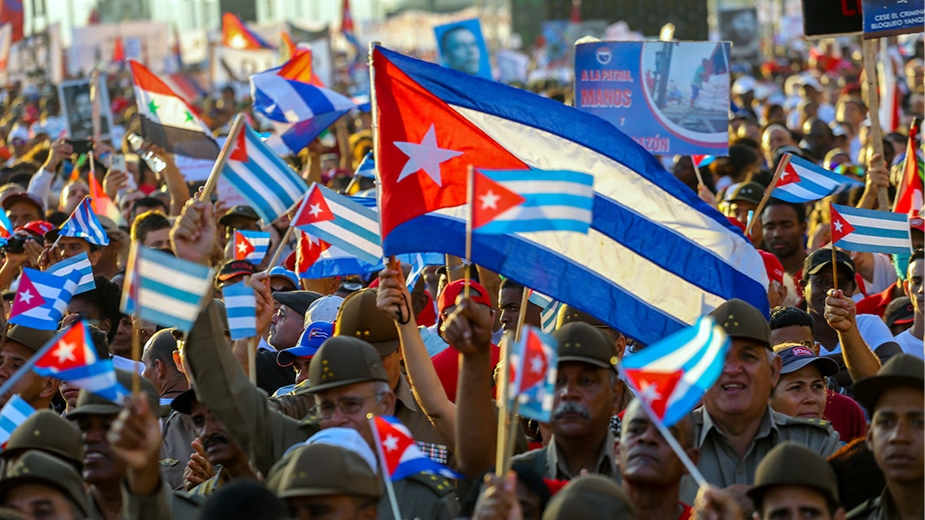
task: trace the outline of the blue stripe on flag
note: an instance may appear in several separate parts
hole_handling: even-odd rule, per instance
[[[83,252],[78,255],[63,260],[49,267],[46,272],[58,276],[65,276],[73,271],[77,271],[80,275],[79,283],[74,293],[77,294],[91,290],[95,288],[95,283],[91,264],[86,252]]]
[[[532,168],[527,170],[489,170],[479,169],[479,171],[495,181],[501,183],[517,181],[544,182],[564,182],[573,183],[577,185],[589,186],[593,186],[593,176],[585,173],[565,170],[541,170]]]
[[[581,209],[591,210],[593,207],[593,197],[568,194],[522,194],[526,200],[520,207],[564,206],[568,206]]]
[[[118,382],[112,359],[106,359],[92,364],[57,372],[54,377],[72,384],[118,404],[123,396],[129,395],[128,391]]]
[[[253,288],[242,282],[226,286],[222,290],[231,338],[233,340],[249,338],[257,335],[256,324],[256,301]]]
[[[189,331],[197,316],[202,304],[212,285],[212,270],[202,265],[187,261],[159,251],[139,247],[136,270],[138,286],[138,305],[141,318],[168,327],[173,326],[185,332]]]

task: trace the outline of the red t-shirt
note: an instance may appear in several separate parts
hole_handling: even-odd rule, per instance
[[[431,358],[438,377],[443,386],[448,398],[455,403],[459,369],[459,352],[451,346]],[[493,371],[498,362],[500,357],[500,348],[496,345],[492,344],[490,353],[491,365]]]
[[[882,318],[887,306],[893,301],[893,292],[895,291],[898,282],[894,282],[884,291],[869,296],[859,301],[856,305],[856,314],[874,314]]]
[[[828,389],[826,391],[827,399],[823,414],[824,419],[830,421],[834,430],[839,433],[840,440],[846,443],[856,438],[865,437],[867,421],[864,412],[856,401],[844,395],[835,393]]]

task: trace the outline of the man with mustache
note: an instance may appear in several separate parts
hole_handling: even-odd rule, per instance
[[[609,427],[610,419],[617,411],[623,396],[616,369],[618,358],[613,342],[593,326],[582,322],[571,322],[552,333],[557,342],[559,360],[551,424],[553,435],[547,446],[516,456],[513,460],[529,466],[548,479],[568,480],[580,475],[582,470],[614,478],[618,476],[612,450],[614,439]]]
[[[915,356],[904,354],[895,356],[885,363],[876,376],[860,380],[853,387],[858,400],[870,414],[871,420],[866,439],[867,444],[886,480],[886,487],[878,498],[864,502],[848,514],[848,520],[921,519],[925,514],[925,499],[922,492],[925,481],[925,412],[925,362]]]

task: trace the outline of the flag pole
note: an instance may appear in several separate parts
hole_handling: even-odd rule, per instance
[[[140,361],[141,356],[140,333],[140,318],[138,310],[139,306],[136,301],[135,311],[132,316],[132,324],[133,328],[132,339],[132,361]],[[140,389],[140,376],[137,370],[133,366],[132,371],[132,394],[137,395]]]
[[[469,299],[470,289],[470,264],[472,241],[473,215],[474,203],[473,205],[474,187],[474,168],[470,163],[467,168],[467,202],[466,221],[465,244],[464,284],[464,297]]]
[[[833,281],[833,288],[836,292],[838,289],[838,276],[836,260],[836,251],[834,241],[831,244],[832,253],[831,253]]]
[[[286,231],[281,238],[279,243],[273,255],[267,265],[267,272],[274,267],[279,259],[283,247],[288,241],[292,233],[293,227],[291,221],[290,224]]]
[[[531,290],[525,286],[524,287],[522,293],[517,322],[516,324],[514,341],[520,341],[526,313],[526,310],[529,303],[529,298]]]
[[[691,156],[692,164],[693,165],[698,182],[698,186],[705,186],[699,167],[697,163],[697,162],[693,156]]]
[[[389,474],[388,467],[379,437],[378,429],[375,423],[375,416],[370,413],[366,415],[372,434],[373,440],[375,445],[380,467],[380,474],[382,475],[389,499],[394,520],[401,520],[401,515],[399,509],[397,500],[391,478]]]
[[[246,342],[247,346],[248,371],[249,381],[256,387],[256,351],[258,342],[258,338],[256,337],[247,338]],[[249,276],[245,276],[244,281],[245,286],[252,287],[250,282],[252,278]]]
[[[871,124],[869,141],[872,145],[875,153],[880,155],[880,161],[885,163],[882,139],[882,132],[880,124],[878,84],[876,68],[877,60],[875,45],[879,45],[879,38],[875,39],[862,39],[862,53],[864,68],[866,74],[868,115]],[[887,187],[879,187],[878,192],[878,209],[882,211],[890,211]]]
[[[245,122],[245,118],[243,113],[238,113],[232,125],[229,133],[218,157],[215,162],[205,185],[199,197],[200,202],[208,201],[217,184],[219,178],[229,155]]]
[[[497,397],[496,402],[498,409],[498,418],[496,444],[496,460],[495,467],[497,476],[505,476],[501,471],[505,466],[506,462],[506,453],[509,413],[509,401],[508,396],[510,383],[509,378],[510,371],[509,358],[511,337],[510,333],[505,333],[502,337],[499,360],[500,370],[498,374]]]
[[[751,236],[755,222],[760,221],[760,216],[770,196],[782,174],[789,165],[791,155],[785,152],[769,185],[766,189],[755,211],[754,216],[748,224],[746,231],[746,237]]]

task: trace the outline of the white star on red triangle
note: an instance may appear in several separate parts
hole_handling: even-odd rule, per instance
[[[247,244],[243,242],[240,242],[237,247],[240,253],[242,253],[242,254],[247,252]]]
[[[437,144],[434,125],[432,124],[420,143],[402,142],[393,142],[408,158],[396,182],[398,182],[415,173],[422,170],[438,185],[442,185],[440,169],[440,164],[463,154],[458,151],[439,148]]]
[[[495,210],[497,209],[497,202],[501,197],[489,189],[486,194],[478,197],[481,202],[481,209],[487,209],[489,208]]]
[[[837,232],[842,232],[843,225],[840,220],[836,220],[833,224]]]
[[[316,217],[323,212],[323,211],[320,204],[310,204],[310,208],[309,213],[312,217]]]
[[[398,447],[398,443],[399,439],[396,437],[389,434],[383,442],[383,445],[388,452],[395,451]]]
[[[31,300],[33,296],[30,291],[27,289],[20,293],[20,301],[24,301],[27,305],[31,304]]]
[[[662,399],[662,395],[658,391],[657,387],[654,383],[646,382],[642,382],[639,394],[643,398],[649,402],[653,402]]]
[[[530,361],[531,365],[530,368],[531,372],[537,374],[542,373],[543,363],[542,356],[536,355]]]
[[[61,340],[56,350],[51,354],[56,357],[59,364],[61,364],[67,361],[76,361],[76,356],[74,355],[74,351],[77,345],[74,343],[69,343]]]

